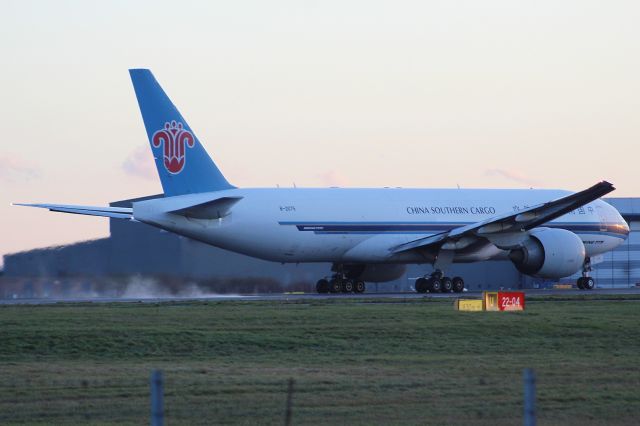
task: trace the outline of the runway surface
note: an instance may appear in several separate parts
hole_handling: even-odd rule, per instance
[[[200,301],[282,301],[340,299],[372,300],[381,299],[395,299],[399,300],[431,298],[436,299],[450,299],[462,297],[477,298],[482,297],[482,292],[444,293],[423,294],[405,292],[401,293],[374,293],[352,294],[326,294],[304,293],[260,294],[245,295],[239,294],[207,294],[195,296],[147,296],[122,298],[110,297],[45,298],[31,299],[0,299],[0,305],[35,305],[69,303],[154,303]],[[596,289],[589,291],[583,291],[576,289],[547,289],[543,290],[529,289],[524,290],[528,297],[554,296],[573,297],[589,295],[640,295],[640,288],[611,288],[609,289]]]

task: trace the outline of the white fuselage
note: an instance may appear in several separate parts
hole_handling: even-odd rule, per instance
[[[571,192],[555,190],[421,189],[311,189],[291,188],[287,189],[234,189],[215,192],[215,197],[242,197],[233,207],[228,215],[220,219],[196,219],[169,213],[186,197],[207,197],[213,193],[162,198],[134,203],[133,213],[136,220],[228,250],[267,260],[291,263],[308,262],[361,263],[426,263],[430,260],[416,251],[389,256],[389,248],[407,242],[506,213],[511,213],[565,196]],[[600,199],[542,226],[567,229],[578,235],[584,244],[587,256],[593,256],[613,249],[624,241],[628,233],[628,226],[616,209]],[[469,262],[501,258],[507,253],[488,243],[456,251],[453,262]]]

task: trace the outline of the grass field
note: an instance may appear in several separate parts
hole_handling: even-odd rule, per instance
[[[529,301],[524,313],[466,313],[453,311],[451,300],[372,301],[250,302],[20,306],[0,306],[0,424],[143,424],[149,421],[149,374],[155,367],[163,370],[165,377],[165,409],[167,424],[283,424],[288,379],[294,377],[293,424],[522,424],[522,369],[534,367],[538,380],[538,418],[540,424],[638,424],[640,417],[640,299],[629,295],[625,299],[595,300]]]

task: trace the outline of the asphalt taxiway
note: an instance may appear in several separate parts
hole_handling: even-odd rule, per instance
[[[164,296],[146,295],[138,297],[128,297],[124,298],[112,297],[76,297],[54,298],[30,298],[0,299],[0,305],[32,305],[78,303],[153,303],[174,302],[207,301],[217,302],[226,301],[293,301],[300,300],[353,299],[369,300],[384,299],[394,299],[399,300],[432,298],[437,299],[450,299],[464,297],[474,298],[483,296],[481,291],[469,292],[459,293],[447,293],[421,294],[409,292],[391,293],[336,294],[294,293],[264,294],[209,294],[182,296]],[[533,297],[550,296],[575,297],[589,295],[640,295],[640,288],[603,288],[586,291],[575,289],[547,289],[543,290],[531,289],[524,290],[527,296]],[[519,290],[504,290],[508,291],[521,291]]]

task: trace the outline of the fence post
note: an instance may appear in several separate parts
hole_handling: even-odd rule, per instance
[[[294,379],[290,378],[288,382],[287,400],[286,404],[285,425],[286,426],[290,426],[292,421],[292,397],[293,393]]]
[[[536,426],[536,380],[534,371],[528,368],[523,370],[524,388],[524,426]]]
[[[151,376],[151,426],[163,426],[163,378],[162,371],[158,370],[153,370]]]

